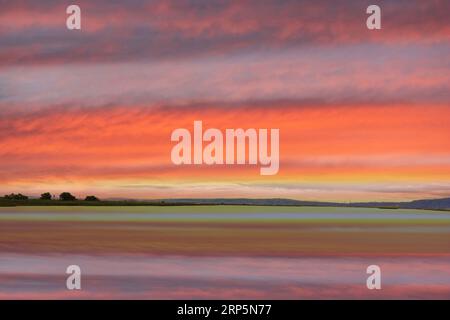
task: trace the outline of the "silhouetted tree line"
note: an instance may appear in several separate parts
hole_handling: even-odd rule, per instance
[[[30,197],[20,194],[21,193],[17,194],[12,193],[8,195],[5,195],[3,198],[6,200],[28,200],[29,198]],[[70,193],[68,192],[64,192],[59,195],[59,200],[64,201],[75,201],[78,199]],[[41,195],[39,199],[42,200],[51,200],[55,198],[51,193],[47,192],[42,194]],[[83,200],[86,201],[100,201],[100,199],[95,196],[91,195],[92,196],[88,196]]]
[[[11,200],[28,200],[28,197],[19,193],[20,194],[16,194],[12,193],[10,195],[6,195],[5,194],[4,199]]]

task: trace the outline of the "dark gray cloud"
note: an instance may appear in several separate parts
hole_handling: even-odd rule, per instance
[[[298,1],[221,1],[217,0],[179,1],[76,1],[82,7],[83,31],[73,32],[65,29],[65,7],[70,1],[1,1],[0,26],[0,65],[85,62],[126,61],[161,59],[177,59],[198,56],[225,55],[231,52],[245,52],[305,46],[338,46],[359,43],[440,43],[449,41],[448,13],[450,9],[450,2],[445,0],[425,1],[416,0],[382,1],[377,2],[382,8],[382,31],[369,32],[365,26],[365,9],[371,1]]]

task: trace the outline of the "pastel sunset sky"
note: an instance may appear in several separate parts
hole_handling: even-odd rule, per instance
[[[413,0],[375,1],[382,9],[382,30],[366,29],[366,9],[373,1],[359,0],[339,1],[265,0],[221,1],[217,0],[123,1],[104,0],[88,1],[0,1],[0,190],[3,194],[17,192],[35,196],[48,191],[57,194],[67,190],[80,197],[91,193],[103,198],[276,197],[311,200],[351,201],[374,200],[406,200],[450,196],[450,2],[446,0]],[[192,129],[193,120],[202,120],[205,128],[280,128],[280,170],[276,176],[260,176],[258,166],[177,166],[171,163],[171,132],[178,127]],[[66,29],[66,6],[76,3],[82,9],[82,31]]]

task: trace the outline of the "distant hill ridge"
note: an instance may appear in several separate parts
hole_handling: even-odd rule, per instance
[[[266,206],[311,206],[334,207],[361,207],[374,208],[397,209],[419,209],[442,210],[450,210],[450,198],[430,199],[415,200],[407,202],[347,202],[349,203],[335,202],[307,201],[279,198],[251,199],[253,198],[197,198],[151,199],[140,199],[114,198],[91,201],[87,198],[84,200],[74,200],[68,201],[31,198],[26,197],[23,199],[14,199],[0,198],[0,207],[19,206],[171,206],[194,205],[243,205]]]
[[[278,206],[320,206],[343,207],[374,207],[406,209],[450,209],[450,198],[432,199],[417,200],[406,202],[363,202],[345,203],[331,202],[307,201],[279,198],[261,199],[237,198],[220,198],[204,199],[200,198],[196,199],[162,199],[167,203],[201,204],[203,205],[207,204],[216,205],[220,204],[227,205],[255,205]]]

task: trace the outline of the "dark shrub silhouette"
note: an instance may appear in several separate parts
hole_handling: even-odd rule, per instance
[[[41,194],[40,199],[43,200],[50,200],[52,199],[52,195],[50,193],[46,192],[46,193]]]
[[[72,201],[77,200],[75,196],[74,196],[68,192],[64,192],[60,194],[59,199],[63,201]]]
[[[28,197],[19,193],[20,194],[15,194],[13,193],[9,195],[5,195],[4,198],[4,199],[11,200],[28,200]]]
[[[101,201],[95,196],[87,196],[85,199],[85,201]]]

